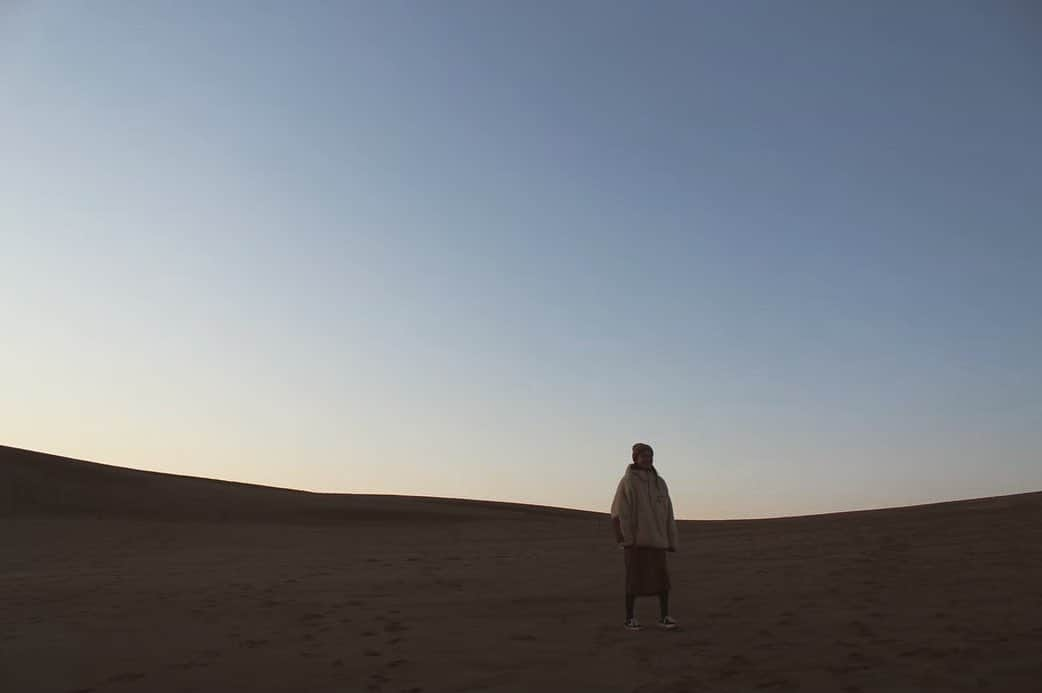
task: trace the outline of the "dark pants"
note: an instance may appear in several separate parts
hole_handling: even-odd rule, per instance
[[[626,619],[633,618],[636,597],[643,595],[657,595],[659,599],[661,617],[669,616],[669,594],[671,583],[665,549],[644,547],[626,547],[625,552],[626,584]]]
[[[658,593],[660,610],[660,617],[664,618],[669,615],[669,591]],[[626,600],[625,604],[626,610],[626,620],[634,618],[635,599],[637,595],[631,594],[626,594]]]

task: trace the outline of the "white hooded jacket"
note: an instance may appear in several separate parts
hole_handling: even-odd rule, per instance
[[[672,504],[666,482],[653,469],[648,470],[630,464],[619,483],[611,508],[611,517],[619,519],[625,545],[676,550],[678,546],[677,528]]]

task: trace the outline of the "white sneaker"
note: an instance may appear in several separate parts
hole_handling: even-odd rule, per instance
[[[631,618],[624,621],[624,626],[627,630],[634,631],[639,631],[643,629],[643,628],[639,623],[636,618]]]
[[[670,616],[666,616],[658,620],[659,627],[665,629],[670,630],[678,628],[679,623]]]

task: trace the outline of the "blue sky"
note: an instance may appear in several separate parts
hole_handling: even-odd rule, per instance
[[[134,467],[313,489],[493,498],[606,510],[633,441],[651,441],[683,518],[736,517],[810,513],[1042,489],[1042,54],[1038,11],[1028,3],[524,3],[40,2],[10,4],[0,15],[0,280],[2,321],[0,441]]]

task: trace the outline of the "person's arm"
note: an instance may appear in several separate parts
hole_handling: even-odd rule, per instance
[[[611,507],[611,515],[613,528],[617,544],[624,545],[626,542],[625,532],[624,530],[630,514],[629,509],[629,499],[626,490],[625,480],[624,479],[619,482]]]
[[[669,546],[668,550],[672,552],[676,551],[678,547],[678,532],[671,498],[668,498],[668,540]]]

